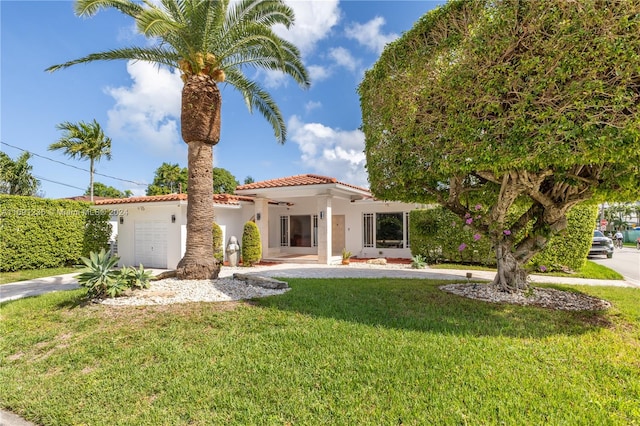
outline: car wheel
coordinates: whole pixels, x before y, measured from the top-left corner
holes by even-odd
[[[613,253],[609,253],[608,255],[607,253],[607,258],[612,258],[613,257]]]

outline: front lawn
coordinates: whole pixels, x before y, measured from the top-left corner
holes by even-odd
[[[571,312],[484,303],[441,292],[436,281],[399,279],[288,279],[293,290],[281,295],[245,303],[198,303],[151,307],[114,307],[80,303],[85,290],[55,293],[6,303],[1,306],[0,405],[44,425],[88,424],[93,425],[399,425],[452,424],[640,424],[640,289],[601,287],[569,287],[611,301],[615,307],[606,312]]]

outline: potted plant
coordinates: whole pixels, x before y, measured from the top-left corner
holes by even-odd
[[[352,255],[352,253],[351,252],[346,250],[346,248],[343,248],[342,253],[342,264],[345,265],[349,265],[350,261],[351,260],[349,260]]]

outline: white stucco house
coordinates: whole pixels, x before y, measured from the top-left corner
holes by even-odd
[[[334,178],[310,174],[306,174],[240,185],[236,188],[235,195],[217,194],[213,197],[215,221],[222,229],[225,246],[231,236],[236,236],[240,242],[245,222],[252,220],[257,224],[261,236],[263,261],[289,261],[327,264],[338,263],[341,259],[341,253],[344,247],[356,257],[369,258],[373,257],[410,258],[408,231],[409,211],[426,205],[375,200],[367,189],[338,181]],[[182,257],[186,243],[186,193],[95,201],[95,207],[109,210],[113,216],[117,216],[117,249],[121,265],[137,265],[141,263],[146,267],[174,269]]]

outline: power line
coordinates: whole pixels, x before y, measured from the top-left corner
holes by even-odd
[[[77,189],[84,191],[85,189],[86,188],[82,188],[71,185],[65,183],[59,182],[34,175],[35,178],[39,180],[45,181],[72,188]]]
[[[27,153],[33,156],[45,159],[65,166],[86,172],[90,173],[90,170],[84,169],[80,167],[72,165],[38,154],[24,149],[10,144],[0,140],[0,143],[19,150]],[[134,184],[140,186],[148,186],[148,184],[138,182],[120,178],[100,173],[94,171],[94,175],[96,175],[120,181]]]

